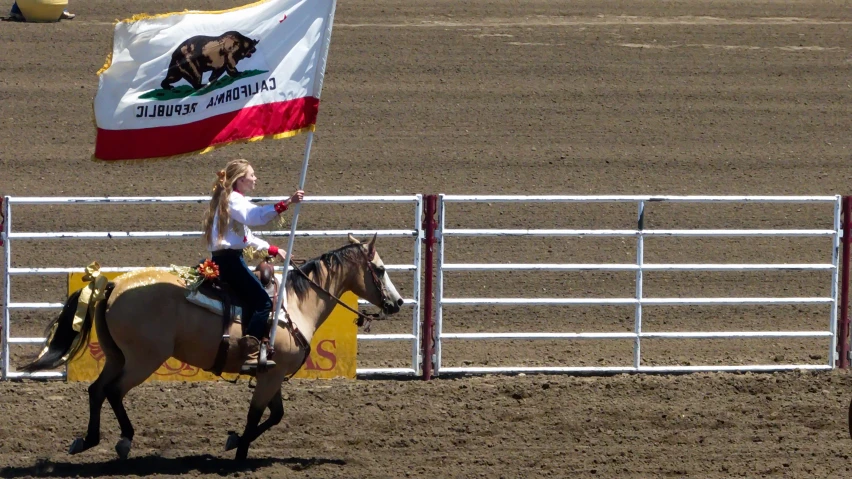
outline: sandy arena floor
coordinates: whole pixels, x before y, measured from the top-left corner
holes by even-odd
[[[339,3],[307,185],[308,195],[449,193],[454,194],[704,194],[829,195],[849,193],[852,16],[843,2],[680,1],[668,2],[445,1],[405,2],[383,0]],[[242,428],[250,391],[242,384],[146,384],[131,392],[125,403],[138,432],[128,463],[111,462],[119,430],[106,408],[103,444],[85,455],[70,457],[63,451],[86,428],[86,383],[14,382],[0,384],[0,477],[204,476],[317,477],[536,477],[540,476],[665,477],[836,477],[849,472],[846,412],[852,380],[844,370],[825,373],[725,374],[586,377],[552,376],[446,378],[427,383],[407,380],[295,381],[284,386],[287,410],[284,422],[255,443],[249,463],[235,466],[222,451],[227,430]],[[305,137],[225,148],[207,155],[162,162],[93,163],[92,100],[110,42],[112,20],[141,12],[226,8],[233,4],[219,0],[186,2],[95,0],[71,3],[77,19],[51,25],[0,23],[0,193],[18,196],[207,195],[214,171],[234,156],[250,158],[261,176],[257,196],[285,195],[295,188]],[[13,265],[80,267],[93,260],[116,266],[188,264],[204,256],[203,246],[192,241],[18,242],[14,244]],[[15,207],[14,231],[197,229],[203,209],[191,206]],[[443,365],[627,365],[631,357],[630,342],[447,341]],[[657,331],[828,330],[827,306],[647,308],[644,329]],[[647,341],[642,356],[649,365],[827,363],[826,340]],[[444,331],[630,331],[633,308],[457,308],[446,312]],[[455,274],[448,275],[447,296],[605,297],[633,295],[633,273]],[[447,227],[576,228],[635,228],[635,205],[542,205],[451,205]],[[828,273],[646,273],[645,296],[828,296]],[[646,262],[830,262],[829,239],[658,239],[647,241]],[[448,240],[448,262],[633,262],[636,244],[615,239]],[[652,205],[648,209],[647,228],[831,228],[831,206]],[[305,206],[299,229],[412,228],[412,207]],[[64,292],[62,277],[13,279],[13,301],[60,301]],[[406,366],[411,359],[406,345],[361,343],[359,367]],[[15,311],[13,336],[39,335],[51,312]],[[409,263],[412,257],[411,241],[386,239],[378,245],[387,263]],[[343,243],[299,240],[295,254],[308,258]],[[377,334],[410,331],[410,315],[373,327]],[[393,276],[403,295],[411,295],[411,274]],[[13,366],[36,349],[13,346]]]

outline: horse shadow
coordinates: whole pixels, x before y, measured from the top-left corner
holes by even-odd
[[[98,463],[75,464],[60,461],[40,460],[32,466],[8,467],[0,468],[0,478],[47,477],[82,477],[123,476],[131,473],[137,476],[164,475],[182,475],[192,473],[225,476],[240,472],[248,472],[278,464],[285,465],[296,471],[303,471],[316,466],[328,464],[335,465],[345,465],[347,461],[340,459],[312,458],[252,458],[241,461],[204,454],[172,458],[156,456],[148,456]]]

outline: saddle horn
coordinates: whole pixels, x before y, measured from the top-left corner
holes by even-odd
[[[271,282],[274,277],[274,267],[271,261],[273,257],[267,256],[256,266],[255,271],[262,285],[265,287]]]

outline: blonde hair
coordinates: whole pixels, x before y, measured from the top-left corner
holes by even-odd
[[[214,223],[214,219],[216,219],[217,233],[216,241],[221,240],[230,220],[230,217],[228,209],[230,196],[233,191],[234,183],[239,179],[245,176],[248,172],[250,165],[248,161],[244,159],[236,159],[228,162],[224,169],[217,172],[217,178],[214,182],[213,187],[213,193],[210,201],[208,210],[203,221],[203,234],[204,240],[209,244],[213,242],[212,234]]]

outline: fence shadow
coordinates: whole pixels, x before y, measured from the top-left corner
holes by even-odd
[[[0,478],[46,477],[90,477],[135,475],[136,476],[198,474],[224,476],[239,472],[247,472],[278,464],[285,465],[296,471],[303,471],[315,466],[328,464],[341,466],[346,464],[346,460],[311,457],[312,458],[260,458],[237,461],[227,458],[221,458],[207,454],[170,458],[155,456],[148,456],[98,463],[77,464],[59,461],[41,460],[31,466],[7,467],[0,468]]]

